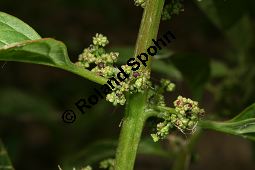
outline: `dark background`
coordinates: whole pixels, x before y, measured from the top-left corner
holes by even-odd
[[[123,107],[114,107],[106,101],[102,101],[90,110],[85,115],[81,115],[75,108],[74,103],[81,98],[85,98],[89,96],[96,84],[68,72],[44,66],[11,62],[0,62],[1,66],[0,71],[0,136],[8,151],[14,166],[17,170],[54,170],[59,164],[64,169],[89,164],[96,166],[98,161],[113,155],[120,130],[119,126],[123,113]],[[253,37],[254,27],[255,6],[252,0],[221,3],[217,6],[223,23],[221,27],[214,23],[195,1],[184,1],[184,7],[185,11],[160,25],[159,35],[170,29],[178,39],[168,46],[168,51],[176,53],[163,61],[169,64],[169,69],[160,70],[161,64],[157,62],[151,79],[156,82],[162,77],[167,77],[177,83],[178,87],[176,93],[167,96],[167,100],[170,106],[177,93],[200,100],[209,117],[225,120],[232,117],[254,102],[254,41]],[[133,6],[133,0],[78,0],[74,1],[66,0],[45,0],[41,1],[27,0],[20,1],[10,0],[0,0],[0,10],[17,17],[27,23],[43,37],[52,37],[65,43],[72,61],[77,61],[77,56],[91,43],[92,37],[97,33],[102,33],[107,36],[110,42],[108,49],[121,50],[123,55],[131,57],[136,39],[142,14],[142,8]],[[255,168],[254,151],[253,143],[242,138],[219,133],[206,131],[201,136],[195,148],[190,169],[226,170],[249,170]],[[170,169],[173,160],[156,153],[163,151],[172,152],[172,148],[168,146],[170,141],[166,140],[155,146],[150,144],[145,146],[149,151],[138,155],[135,170],[161,170]],[[77,121],[73,124],[64,124],[61,119],[61,113],[67,109],[74,109],[77,114]],[[243,23],[232,37],[226,32],[244,16],[249,17],[248,21]],[[149,123],[144,132],[145,142],[152,131]],[[243,47],[244,42],[251,42],[247,47]],[[170,68],[173,64],[177,74]],[[182,78],[178,77],[179,71],[183,74]],[[220,66],[214,63],[219,61]],[[178,134],[185,139],[184,135]]]

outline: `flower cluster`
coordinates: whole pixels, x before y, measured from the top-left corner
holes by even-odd
[[[151,134],[153,141],[156,142],[160,139],[164,139],[168,136],[169,132],[169,129],[173,127],[171,123],[167,121],[163,121],[165,122],[161,122],[157,124],[157,129],[155,130],[157,130],[156,134]]]
[[[200,109],[198,105],[198,102],[192,100],[188,98],[185,98],[181,96],[177,96],[179,97],[174,101],[174,107],[175,105],[174,111],[170,112],[166,110],[163,111],[162,116],[164,120],[164,121],[157,124],[157,128],[156,131],[158,131],[154,134],[150,134],[155,142],[159,140],[159,139],[163,139],[167,137],[168,135],[169,129],[174,127],[178,128],[181,132],[185,133],[187,131],[194,131],[195,128],[200,117],[204,115],[204,109]]]
[[[106,36],[97,33],[95,37],[93,37],[93,43],[89,47],[84,49],[83,53],[79,55],[78,61],[75,65],[89,69],[97,75],[104,77],[108,79],[114,77],[117,79],[117,74],[119,73],[120,69],[114,66],[118,59],[119,53],[113,52],[107,53],[104,48],[109,42]],[[149,72],[142,68],[133,72],[131,67],[127,65],[122,65],[121,68],[128,76],[124,81],[119,82],[119,84],[112,82],[115,88],[111,90],[113,91],[106,95],[106,100],[110,102],[114,105],[121,104],[119,105],[124,105],[126,101],[125,93],[127,92],[131,93],[142,92],[146,89],[151,85],[149,78],[150,77]]]
[[[115,163],[115,159],[109,158],[110,159],[106,159],[100,162],[99,164],[99,168],[102,169],[114,170]],[[82,168],[79,170],[93,170],[93,169],[92,167],[88,165],[88,166]],[[59,170],[61,170],[63,169],[59,166],[58,165]],[[76,170],[76,168],[73,168],[73,170]]]
[[[126,65],[121,66],[121,67],[126,73],[130,75],[125,81],[122,82],[121,81],[119,86],[115,86],[115,87],[112,92],[106,96],[106,100],[107,100],[113,103],[113,105],[118,105],[116,104],[124,105],[126,101],[125,95],[128,91],[130,94],[138,92],[142,92],[146,89],[151,86],[151,82],[149,80],[149,72],[145,71],[139,72],[130,70],[132,68]]]
[[[164,89],[168,92],[172,92],[175,88],[175,84],[173,83],[169,80],[165,79],[161,79],[161,84]]]
[[[99,168],[111,170],[114,170],[115,163],[115,159],[110,158],[105,160],[104,160],[100,162],[100,164]]]
[[[183,4],[182,6],[181,0],[172,0],[171,3],[167,4],[164,8],[162,12],[162,20],[169,20],[171,19],[173,15],[177,15],[181,12],[184,11]]]
[[[101,34],[98,34],[98,32],[94,38],[93,36],[93,44],[95,45],[102,46],[103,47],[109,43],[108,39],[106,38],[108,37],[106,37]]]
[[[178,113],[175,115],[171,115],[171,120],[174,125],[178,128],[183,131],[186,130],[193,130],[195,127],[200,116],[201,117],[204,113],[204,109],[200,109],[198,106],[198,102],[194,101],[190,100],[192,99],[181,97],[183,96],[178,96],[177,100],[174,101],[175,111]]]
[[[98,34],[98,32],[94,38],[93,36],[93,44],[89,46],[90,47],[84,49],[83,53],[79,55],[78,61],[76,64],[83,67],[88,68],[95,67],[91,70],[98,73],[99,75],[107,77],[109,76],[110,78],[111,74],[114,74],[115,69],[111,67],[114,62],[116,62],[118,57],[119,53],[114,52],[108,53],[106,53],[105,49],[102,47],[105,47],[109,42],[107,38],[101,34]]]
[[[165,79],[161,79],[160,81],[160,85],[155,85],[152,91],[149,91],[148,100],[148,101],[151,105],[158,106],[166,106],[166,105],[164,97],[163,93],[164,94],[166,92],[172,92],[175,88],[175,84],[173,83],[169,80]]]
[[[134,0],[136,6],[142,6],[140,7],[144,8],[146,4],[146,0]]]

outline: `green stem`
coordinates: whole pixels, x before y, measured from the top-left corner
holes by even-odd
[[[146,113],[149,117],[153,117],[164,118],[164,115],[161,113],[168,112],[170,114],[177,114],[177,113],[174,108],[166,107],[162,106],[158,106],[153,108],[145,110],[145,112],[148,112]]]
[[[134,165],[137,150],[140,139],[142,133],[143,127],[147,118],[147,117],[144,111],[145,107],[146,95],[139,93],[140,94],[130,95],[127,102],[125,112],[125,116],[123,122],[119,140],[118,147],[116,155],[116,161],[115,170],[132,170]]]
[[[141,23],[139,32],[136,44],[135,50],[134,52],[135,56],[139,55],[141,53],[145,52],[152,42],[152,39],[157,37],[157,36],[159,25],[161,18],[161,13],[163,9],[164,3],[165,0],[146,0],[146,6],[144,10],[143,17]],[[147,69],[150,69],[151,65],[151,57],[149,57],[149,59]]]
[[[128,96],[126,105],[125,114],[120,134],[119,142],[116,154],[116,159],[115,170],[133,170],[135,160],[138,146],[141,136],[143,128],[147,118],[151,115],[145,112],[147,98],[147,90],[143,93],[139,93]],[[142,19],[138,36],[135,50],[134,54],[136,56],[143,52],[145,52],[152,42],[151,40],[157,36],[162,11],[164,3],[164,0],[147,0]],[[151,59],[149,59],[148,63],[147,70],[150,71]]]

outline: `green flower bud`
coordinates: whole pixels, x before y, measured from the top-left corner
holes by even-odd
[[[187,125],[189,129],[195,128],[194,127],[196,123],[196,122],[193,121],[189,121]]]
[[[184,124],[186,126],[188,124],[189,120],[190,119],[184,118],[181,119],[182,124]]]
[[[112,93],[108,94],[107,93],[106,100],[108,101],[112,103],[113,103],[114,106],[118,105],[116,104],[124,105],[126,101],[125,95],[120,91],[113,91]]]
[[[146,4],[146,0],[134,0],[136,6],[142,6],[140,7],[144,8]]]
[[[154,142],[155,142],[159,141],[159,137],[155,134],[151,134],[151,136]]]
[[[121,68],[126,72],[124,73],[131,74],[132,70],[131,69],[133,68],[127,65],[122,65]]]
[[[171,92],[174,90],[175,86],[176,85],[169,80],[165,79],[161,79],[161,84],[166,91]]]
[[[163,139],[167,137],[168,136],[169,130],[172,126],[170,122],[164,121],[165,122],[161,122],[157,124],[157,130],[156,134],[151,134],[153,141],[156,142],[160,139]]]
[[[169,20],[171,19],[173,15],[177,15],[181,12],[184,11],[183,6],[180,1],[181,0],[172,0],[171,3],[170,3],[166,5],[165,6],[162,12],[162,20]]]
[[[98,34],[98,32],[95,36],[94,38],[93,36],[93,44],[95,45],[102,46],[102,47],[106,46],[109,42],[107,39],[107,37],[106,37],[101,34]]]
[[[115,162],[115,160],[113,159],[107,159],[102,161],[101,160],[99,168],[111,170],[114,170]]]

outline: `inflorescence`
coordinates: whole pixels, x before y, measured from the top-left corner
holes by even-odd
[[[162,12],[162,20],[169,20],[171,19],[173,15],[179,15],[181,11],[182,13],[184,10],[182,2],[182,0],[171,0],[171,2],[169,4],[165,5],[165,6]]]
[[[106,100],[113,103],[113,105],[118,105],[116,104],[124,105],[126,101],[125,94],[127,92],[131,93],[142,92],[150,86],[150,81],[148,80],[150,76],[148,71],[144,71],[136,70],[126,64],[121,66],[118,68],[114,66],[120,53],[114,52],[107,53],[104,48],[109,42],[107,38],[101,34],[97,34],[93,39],[93,44],[89,46],[89,48],[84,49],[83,53],[79,57],[77,65],[86,68],[91,68],[91,71],[98,75],[112,80],[110,85],[112,88],[112,92],[106,95]],[[117,82],[117,78],[120,80],[125,80],[123,81]],[[136,67],[141,64],[132,62],[137,65]],[[121,74],[118,73],[123,73]]]
[[[102,169],[114,170],[115,163],[115,159],[111,158],[106,159],[104,160],[99,163],[99,168]],[[92,167],[88,165],[88,166],[82,168],[79,170],[93,170],[93,169]],[[58,165],[59,170],[61,170],[63,169],[59,166]],[[76,170],[76,168],[74,168],[71,170]]]
[[[184,0],[171,0],[171,2],[165,5],[163,9],[161,19],[164,20],[169,20],[175,15],[179,15],[181,11],[182,13],[184,10],[182,2]],[[146,5],[146,0],[134,0],[134,4],[137,6],[141,6],[143,9]]]
[[[101,34],[97,34],[93,39],[93,43],[89,47],[84,49],[83,53],[79,55],[78,61],[76,65],[90,70],[97,75],[108,79],[107,83],[102,86],[101,90],[106,97],[106,100],[110,102],[114,105],[121,104],[119,105],[124,105],[126,101],[126,93],[132,94],[133,93],[142,92],[150,87],[151,87],[150,77],[150,73],[146,67],[150,56],[155,56],[159,50],[161,50],[163,45],[164,47],[173,40],[171,39],[176,39],[174,35],[169,31],[163,35],[163,37],[156,40],[152,39],[153,45],[148,48],[147,51],[129,59],[126,64],[119,67],[114,66],[120,53],[114,52],[107,53],[104,48],[109,42],[107,38]],[[88,98],[88,102],[84,99],[80,99],[76,104],[77,108],[84,114],[84,108],[90,108],[98,102],[98,97],[95,95],[93,95]],[[100,91],[95,89],[96,93],[102,98]]]
[[[200,109],[198,105],[198,102],[192,100],[181,96],[177,96],[179,97],[173,102],[174,106],[174,110],[166,107],[159,107],[162,114],[162,119],[163,117],[164,121],[157,124],[156,132],[155,134],[151,134],[152,137],[155,142],[159,140],[159,139],[163,139],[167,137],[171,128],[175,127],[178,129],[183,133],[189,131],[193,132],[195,129],[198,121],[204,114],[204,109]]]
[[[80,55],[78,60],[77,65],[84,68],[89,69],[97,75],[108,79],[107,84],[103,84],[103,92],[106,96],[106,100],[116,105],[119,104],[124,105],[126,101],[126,93],[130,94],[139,92],[143,92],[147,89],[150,89],[148,95],[148,107],[161,114],[164,121],[157,124],[156,133],[151,135],[154,141],[158,141],[159,139],[163,139],[167,136],[170,129],[175,127],[184,133],[187,131],[194,131],[194,130],[199,119],[204,112],[204,110],[199,108],[198,102],[192,101],[191,99],[180,96],[174,102],[174,110],[166,106],[164,95],[165,92],[172,92],[175,88],[175,84],[168,80],[163,78],[160,82],[160,85],[152,85],[150,78],[150,73],[148,69],[144,69],[147,65],[148,57],[156,55],[158,50],[162,49],[160,45],[166,45],[171,42],[170,36],[175,40],[175,36],[169,31],[162,37],[157,40],[152,39],[155,46],[150,46],[147,50],[148,53],[142,53],[135,58],[130,58],[126,64],[119,67],[114,66],[120,53],[114,52],[107,53],[104,48],[109,42],[107,38],[101,34],[97,34],[93,39],[93,43],[88,48],[84,49],[83,53]],[[87,105],[85,99],[83,99],[76,103],[77,108],[84,113],[83,107],[90,108],[92,106]],[[98,100],[97,96],[93,95],[88,98],[89,103],[94,105]],[[144,66],[140,68],[141,64]]]
[[[135,5],[138,6],[142,6],[140,7],[144,8],[146,4],[146,0],[134,0]]]

